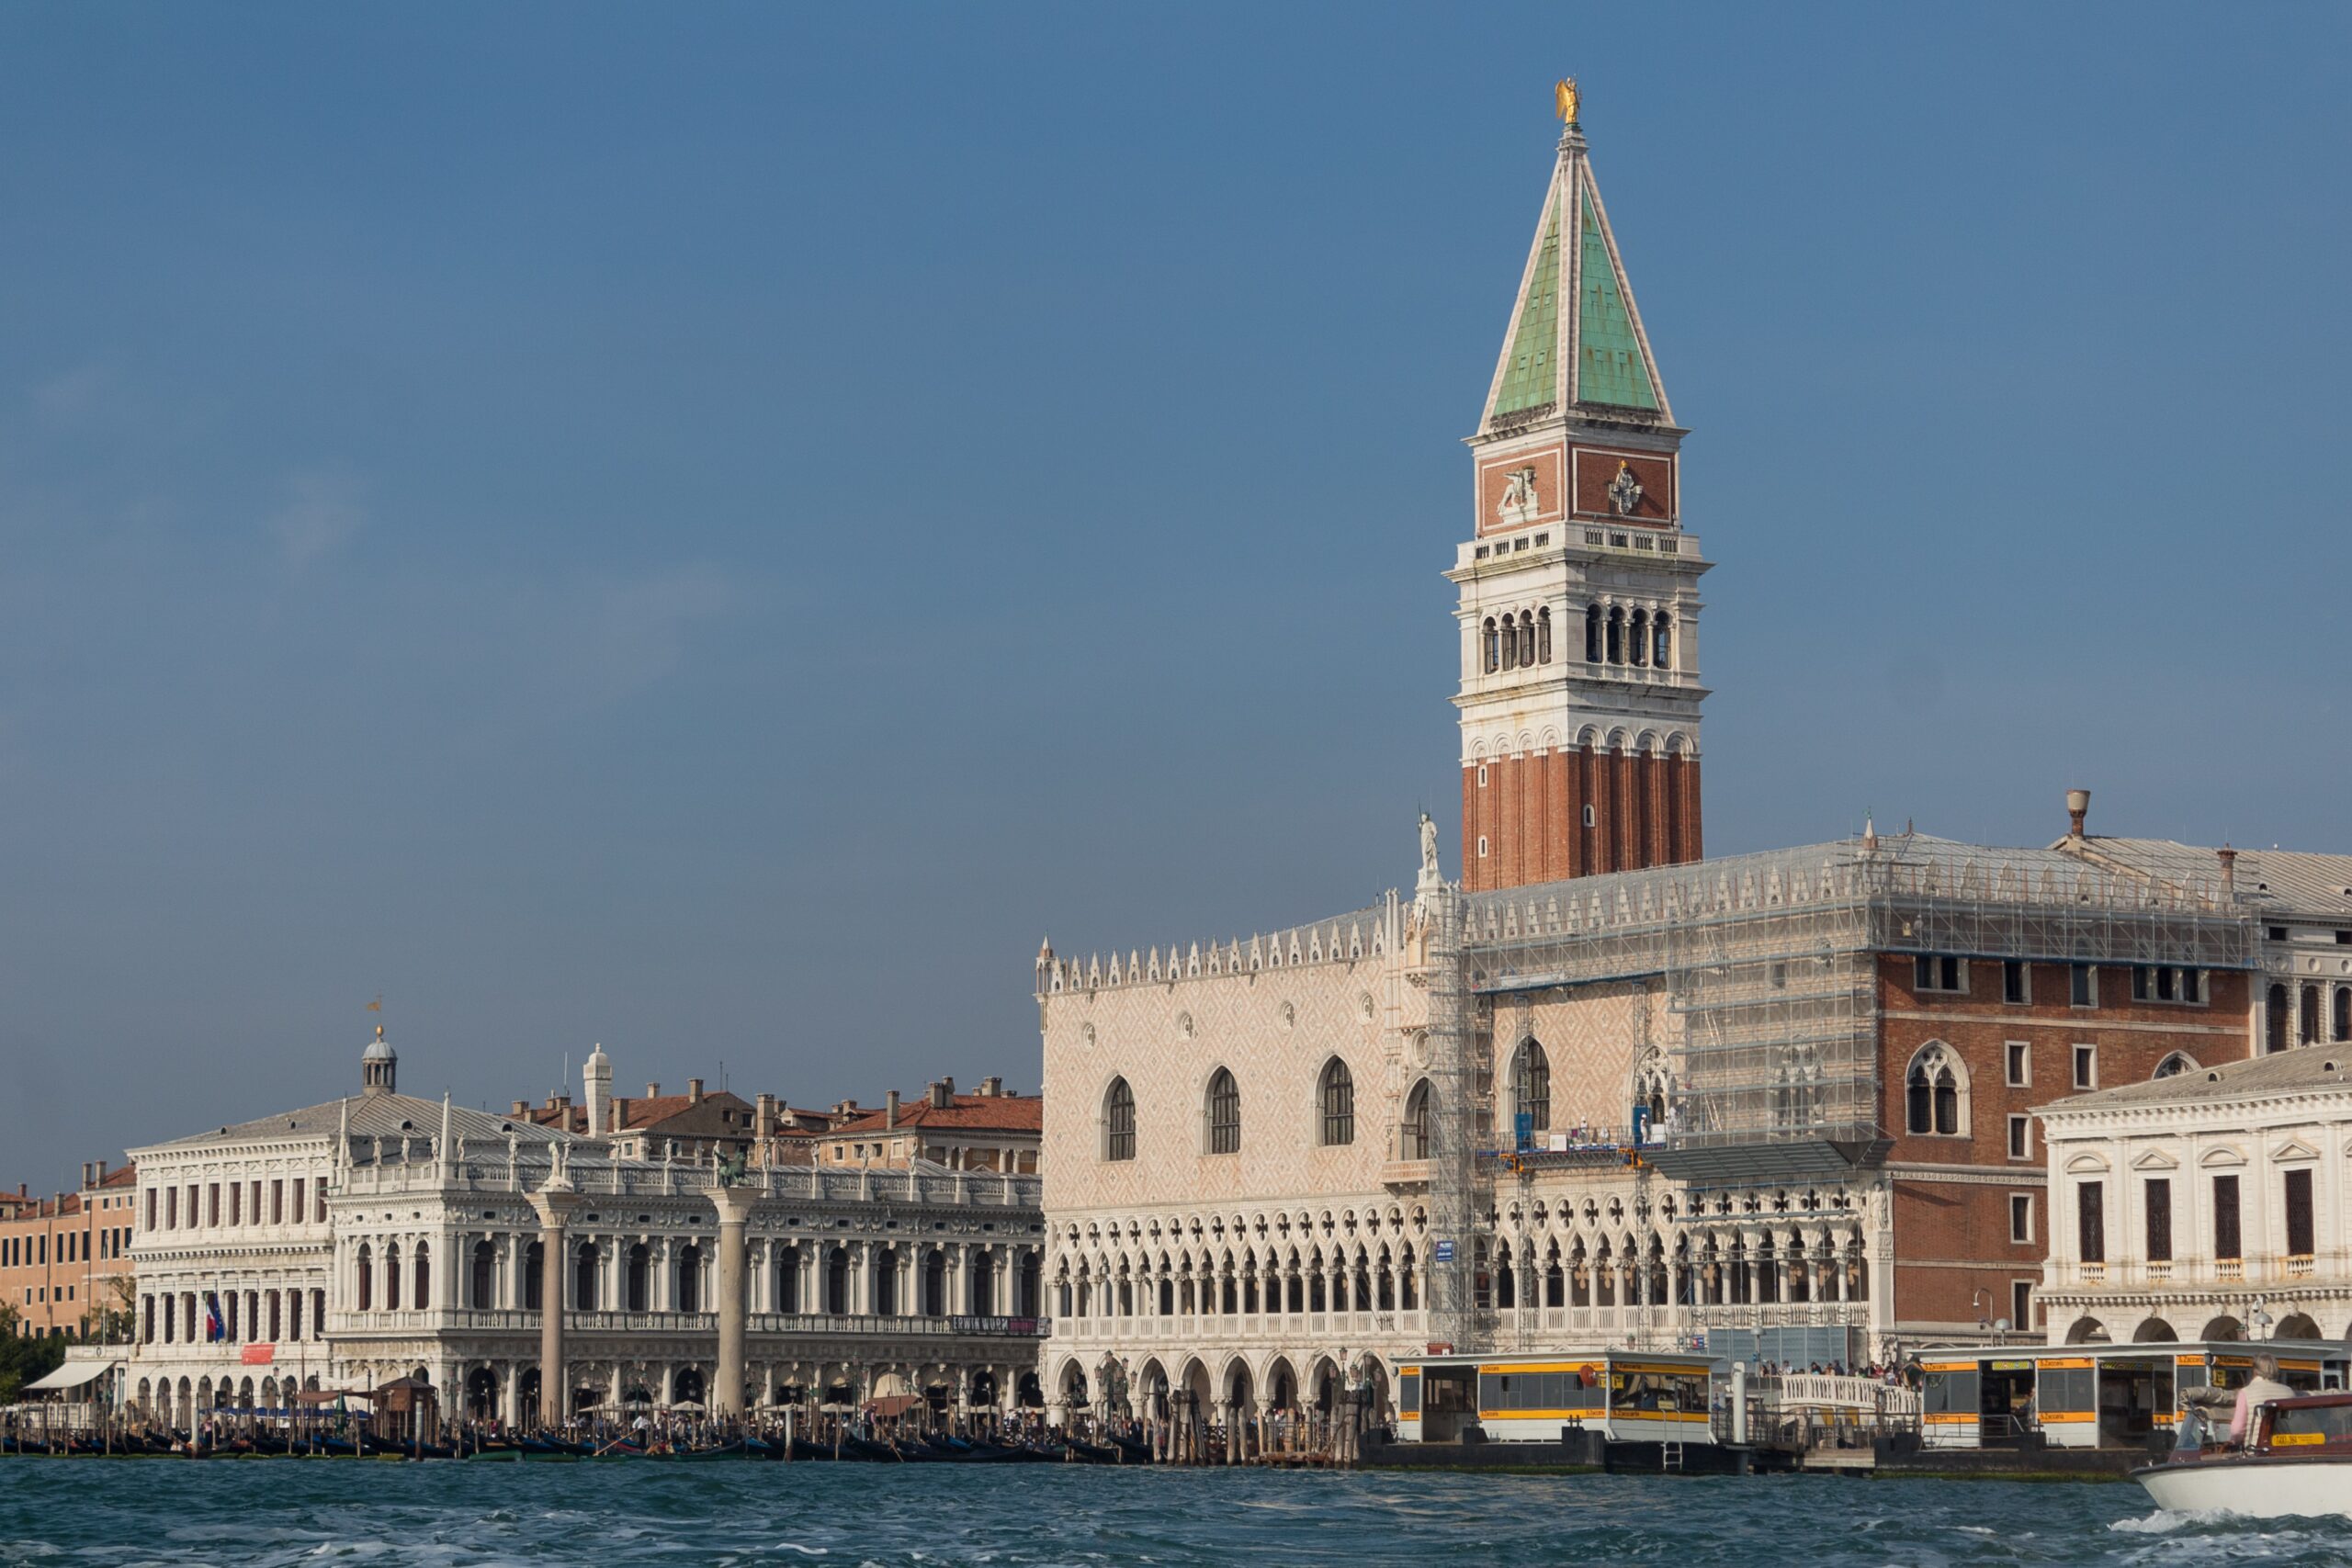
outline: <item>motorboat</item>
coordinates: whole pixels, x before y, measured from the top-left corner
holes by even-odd
[[[2160,1508],[2177,1512],[2222,1512],[2250,1517],[2352,1516],[2352,1393],[2336,1392],[2266,1400],[2254,1408],[2243,1445],[2206,1441],[2189,1431],[2163,1462],[2132,1472]]]

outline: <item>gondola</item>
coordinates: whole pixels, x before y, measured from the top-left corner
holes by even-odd
[[[997,1445],[945,1436],[936,1436],[928,1439],[928,1445],[940,1460],[948,1462],[1008,1462],[1016,1457],[1011,1451]]]
[[[749,1457],[745,1441],[740,1440],[700,1448],[673,1449],[670,1457],[684,1461],[700,1461],[724,1460],[737,1460]]]
[[[888,1443],[845,1435],[841,1443],[843,1456],[876,1462],[915,1462],[927,1461],[931,1456],[910,1451]]]

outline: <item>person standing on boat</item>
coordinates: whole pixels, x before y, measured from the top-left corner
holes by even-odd
[[[2278,1380],[2278,1365],[2275,1357],[2264,1353],[2254,1358],[2254,1376],[2237,1392],[2228,1435],[2233,1445],[2242,1445],[2251,1437],[2254,1416],[2262,1404],[2270,1401],[2291,1397],[2295,1391]]]

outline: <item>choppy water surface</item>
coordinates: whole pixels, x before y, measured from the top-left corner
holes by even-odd
[[[354,1461],[85,1461],[0,1459],[0,1564],[368,1564],[369,1568],[492,1564],[1439,1564],[1439,1568],[1632,1562],[1838,1564],[2352,1563],[2352,1522],[2259,1522],[2158,1515],[2136,1485],[1892,1481],[1198,1472],[1022,1467],[720,1464],[386,1463]]]

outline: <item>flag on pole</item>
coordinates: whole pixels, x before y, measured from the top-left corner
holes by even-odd
[[[225,1337],[225,1327],[217,1293],[208,1292],[206,1296],[207,1305],[206,1337],[208,1341],[220,1341]]]

